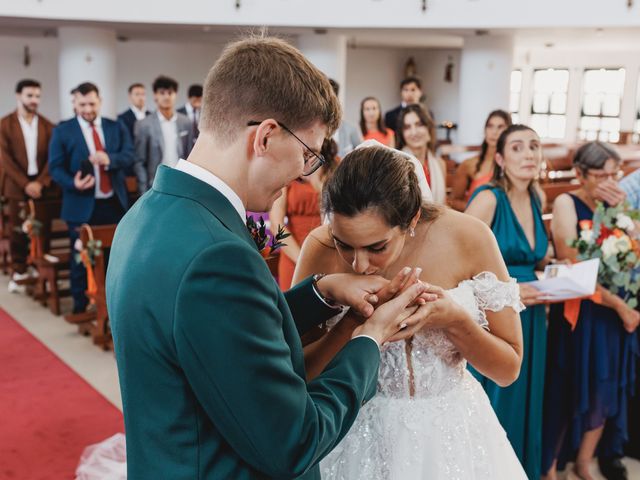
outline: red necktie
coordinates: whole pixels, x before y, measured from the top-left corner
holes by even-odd
[[[105,194],[111,193],[112,189],[111,178],[104,165],[99,165],[99,173],[100,191]],[[96,152],[104,151],[103,146],[97,131],[94,124],[91,122],[92,133]]]

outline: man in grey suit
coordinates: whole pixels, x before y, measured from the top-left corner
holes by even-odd
[[[189,154],[193,144],[193,133],[189,119],[185,115],[176,112],[175,108],[178,84],[174,79],[164,76],[159,76],[153,83],[153,90],[154,100],[157,106],[157,111],[135,124],[135,144],[136,158],[134,169],[138,182],[138,190],[141,195],[151,188],[158,166],[162,164],[173,168],[180,158],[186,158]]]

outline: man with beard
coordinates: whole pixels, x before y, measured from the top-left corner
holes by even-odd
[[[133,147],[128,130],[124,124],[101,116],[101,99],[97,86],[86,81],[75,89],[75,109],[78,116],[59,125],[54,129],[49,151],[49,168],[52,179],[63,189],[62,217],[69,227],[70,242],[72,250],[79,235],[77,230],[82,224],[99,225],[117,224],[129,206],[124,172],[133,162]],[[85,293],[87,286],[85,267],[70,255],[70,283],[74,303],[73,314],[82,314],[89,303]],[[69,321],[76,321],[72,316]]]
[[[9,202],[10,224],[14,227],[19,227],[22,221],[20,217],[21,204],[27,200],[41,198],[51,182],[47,165],[48,147],[54,125],[49,120],[38,113],[41,94],[41,85],[37,80],[25,79],[17,82],[16,91],[17,109],[0,120],[0,165],[5,177],[1,194]],[[11,267],[13,273],[8,287],[10,292],[24,292],[24,283],[29,277],[26,264],[28,249],[28,240],[25,234],[18,229],[12,228],[10,235]]]

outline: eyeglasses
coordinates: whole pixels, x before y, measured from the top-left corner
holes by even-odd
[[[317,153],[307,145],[287,127],[283,123],[277,122],[279,126],[291,135],[305,147],[304,159],[303,176],[308,176],[312,174],[326,163],[325,159],[322,155]],[[246,126],[258,126],[263,122],[253,121],[249,121]]]
[[[621,180],[625,173],[621,170],[617,170],[613,172],[604,172],[602,173],[589,170],[585,173],[598,181],[603,180],[609,179],[614,180]]]

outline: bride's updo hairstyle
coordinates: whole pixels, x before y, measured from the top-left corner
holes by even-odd
[[[370,209],[375,209],[391,228],[398,226],[403,230],[407,229],[418,211],[422,209],[421,220],[429,220],[438,216],[441,210],[434,204],[423,204],[421,191],[413,164],[401,154],[389,148],[373,146],[364,148],[359,148],[349,153],[340,163],[333,174],[325,183],[322,196],[323,214],[328,215],[336,213],[348,217],[353,217]]]

